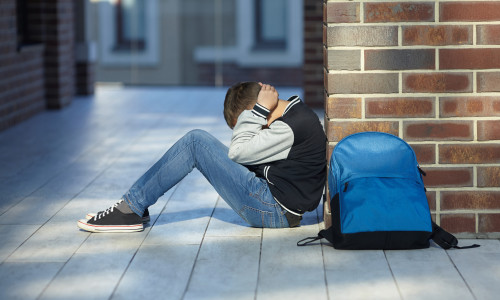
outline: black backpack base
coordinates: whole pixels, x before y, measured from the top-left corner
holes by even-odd
[[[330,241],[333,247],[340,250],[357,250],[361,249],[366,250],[395,250],[418,249],[429,248],[431,235],[429,232],[420,231],[387,231],[367,232],[339,235],[334,233],[335,229],[332,227],[322,230],[317,235]]]
[[[433,231],[431,235],[429,232],[420,232],[416,231],[412,232],[405,231],[377,232],[365,232],[350,234],[341,234],[332,226],[319,232],[317,237],[309,237],[297,242],[297,246],[303,246],[308,245],[323,238],[329,241],[334,248],[340,250],[399,250],[420,249],[429,248],[431,239],[438,245],[445,250],[453,248],[458,249],[467,249],[481,247],[477,243],[469,246],[458,246],[458,241],[455,236],[441,228],[436,223],[432,222]]]

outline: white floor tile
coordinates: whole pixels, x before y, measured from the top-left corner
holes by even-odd
[[[197,254],[199,249],[199,245],[163,244],[164,245],[143,245],[139,250],[123,277],[113,295],[112,299],[181,299],[188,283]]]
[[[0,263],[3,261],[12,253],[27,239],[40,227],[36,225],[0,225],[0,239],[1,243],[0,248]]]
[[[386,251],[387,258],[402,296],[405,299],[451,299],[474,299],[462,278],[453,265],[443,249],[432,247],[428,249],[404,251]]]
[[[469,286],[476,299],[487,300],[498,299],[500,294],[500,287],[499,283],[500,275],[500,241],[496,240],[460,240],[460,245],[464,245],[478,244],[482,246],[479,248],[458,250],[458,248],[446,251],[454,264]]]
[[[40,299],[61,299],[61,300],[78,298],[85,299],[109,299],[112,293],[130,262],[134,254],[129,251],[113,251],[115,252],[93,253],[78,253],[73,255],[43,293]]]
[[[15,251],[12,254],[6,261],[38,262],[66,262],[74,253],[88,236],[89,234],[78,229],[76,221],[69,223],[61,223],[47,224],[43,226]]]
[[[342,250],[337,250],[327,244],[323,244],[323,249],[327,286],[330,299],[360,300],[369,299],[401,299],[399,293],[383,251],[361,250],[356,251]]]
[[[206,237],[204,240],[184,299],[254,299],[259,265],[260,247],[260,237]]]
[[[257,292],[257,299],[327,299],[327,292],[325,284],[325,275],[322,250],[320,245],[314,245],[302,247],[295,246],[297,242],[302,239],[309,236],[315,236],[318,232],[318,224],[302,226],[297,228],[281,229],[264,229],[262,241],[261,257],[259,275],[259,282]]]
[[[5,262],[0,265],[0,299],[5,300],[12,300],[16,299],[25,300],[36,299],[40,295],[47,285],[62,267],[64,263],[30,262]]]

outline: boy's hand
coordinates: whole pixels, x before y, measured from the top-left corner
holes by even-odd
[[[265,107],[271,111],[273,111],[276,107],[278,103],[278,93],[274,87],[270,85],[266,84],[258,83],[261,85],[261,89],[258,95],[257,99],[257,103]]]

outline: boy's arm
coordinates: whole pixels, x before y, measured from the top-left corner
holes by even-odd
[[[267,123],[267,117],[270,111],[257,103],[252,111],[246,110],[241,113],[233,130],[233,134],[229,151],[229,158],[234,161],[241,164],[251,165],[260,164],[272,161],[286,159],[294,141],[293,131],[287,124],[281,121],[276,121],[272,123],[268,129],[262,129]]]

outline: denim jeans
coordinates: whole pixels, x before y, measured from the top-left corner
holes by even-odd
[[[250,226],[257,227],[276,228],[289,227],[285,214],[285,210],[276,202],[268,187],[266,180],[258,177],[243,166],[228,159],[228,148],[207,132],[200,130],[193,130],[177,141],[145,174],[141,176],[125,194],[123,198],[134,212],[141,216],[146,208],[152,205],[165,193],[180,181],[195,168],[199,170],[231,208],[241,216]]]

